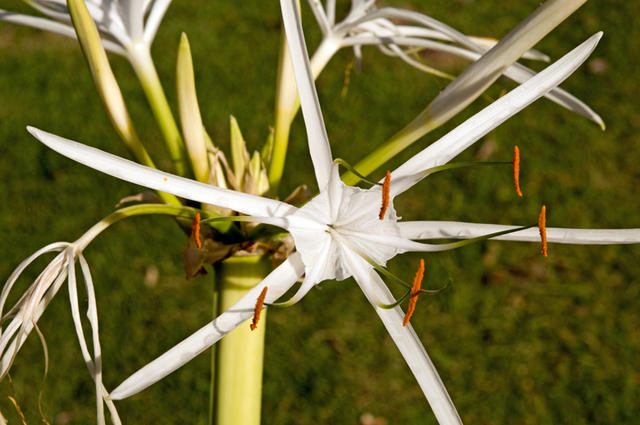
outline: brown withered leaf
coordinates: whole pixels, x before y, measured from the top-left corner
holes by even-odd
[[[191,279],[197,275],[202,274],[206,274],[206,271],[203,265],[216,263],[230,256],[234,249],[234,245],[227,245],[209,238],[201,238],[202,242],[202,247],[198,249],[195,239],[191,236],[183,252],[183,263],[185,270],[187,279]]]
[[[313,196],[311,192],[305,184],[304,184],[295,188],[293,192],[283,201],[290,204],[297,206],[305,203],[310,200]]]

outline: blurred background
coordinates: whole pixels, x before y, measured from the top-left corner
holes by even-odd
[[[634,424],[640,413],[640,246],[589,247],[550,245],[548,258],[541,257],[539,244],[487,242],[426,257],[425,287],[451,286],[435,296],[422,296],[411,322],[423,341],[465,423],[502,424]],[[640,2],[590,1],[535,47],[556,59],[600,29],[605,35],[591,59],[561,86],[591,105],[606,121],[607,131],[543,99],[499,127],[461,155],[465,160],[510,160],[514,143],[521,147],[523,199],[514,194],[510,168],[485,166],[434,175],[395,201],[397,211],[405,219],[453,220],[524,225],[535,222],[541,203],[547,204],[549,226],[597,228],[640,227],[639,65],[640,33],[633,17],[640,15]],[[24,130],[27,124],[124,156],[128,156],[104,113],[77,42],[36,30],[0,22],[0,280],[4,281],[21,260],[47,243],[73,240],[111,211],[120,199],[143,190],[90,170],[46,149]],[[269,313],[264,378],[263,424],[433,424],[436,420],[406,364],[354,281],[326,282],[295,306]],[[212,274],[186,281],[181,256],[187,239],[169,217],[132,218],[105,231],[86,251],[97,290],[106,387],[111,390],[126,377],[211,319]],[[272,122],[280,22],[278,1],[194,1],[173,3],[155,39],[153,54],[166,91],[175,112],[175,61],[180,32],[187,31],[193,52],[199,101],[205,124],[216,144],[227,146],[229,114],[236,116],[251,150],[261,148]],[[365,48],[361,74],[353,72],[346,96],[340,96],[352,51],[341,50],[317,81],[334,154],[354,163],[419,113],[448,82],[419,72],[370,48]],[[43,384],[44,359],[37,335],[31,335],[7,378],[0,385],[0,410],[12,424],[20,421],[7,396],[16,398],[30,425],[42,422],[36,403],[41,389],[44,417],[53,424],[82,424],[95,422],[94,387],[79,352],[64,287],[38,323],[49,345],[50,371]],[[204,354],[159,383],[118,405],[125,424],[205,424],[208,410],[209,354]],[[502,37],[538,6],[538,0],[507,2],[491,0],[423,1],[389,0],[383,4],[418,10],[471,35]],[[110,59],[138,131],[156,161],[168,169],[157,129],[129,63],[113,54]],[[302,119],[296,117],[281,197],[302,183],[314,184]],[[515,85],[501,78],[487,93],[446,126],[425,137],[390,165],[391,169]],[[467,63],[425,51],[424,61],[457,74]],[[391,269],[409,278],[421,257],[408,254],[391,262]],[[306,4],[302,12],[310,51],[318,44],[320,35]],[[20,283],[25,289],[51,258],[43,259],[28,269]],[[1,8],[31,12],[17,1],[2,1]],[[540,70],[545,64],[525,62]]]

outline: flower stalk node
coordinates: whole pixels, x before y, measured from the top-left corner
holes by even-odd
[[[418,269],[414,277],[410,294],[410,298],[408,307],[403,322],[403,326],[405,326],[409,323],[410,319],[413,314],[415,310],[416,305],[418,296],[422,293],[421,284],[423,279],[425,267],[423,258],[422,260],[421,258]]]
[[[260,318],[267,292],[268,288],[265,286],[261,292],[258,298],[254,309],[254,313],[253,317],[252,322],[250,326],[251,331],[254,331],[257,327],[258,322]]]

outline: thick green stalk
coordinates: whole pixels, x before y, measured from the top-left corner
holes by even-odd
[[[188,169],[186,160],[184,143],[179,131],[174,117],[169,105],[158,75],[148,47],[145,43],[134,43],[128,50],[130,61],[137,75],[154,115],[163,135],[177,174],[184,176]]]
[[[263,311],[261,319],[256,330],[250,331],[249,320],[225,336],[217,345],[215,404],[215,425],[260,425],[263,363],[266,311]],[[224,311],[229,308],[267,275],[271,269],[271,261],[264,256],[233,256],[215,266],[218,300],[218,311]]]

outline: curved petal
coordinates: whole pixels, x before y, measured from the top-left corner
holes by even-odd
[[[518,226],[473,223],[446,221],[411,221],[398,223],[401,234],[407,238],[416,240],[421,239],[432,239],[445,238],[466,239],[511,229],[517,228]],[[620,229],[587,229],[546,227],[547,241],[551,243],[594,245],[623,244],[631,244],[640,243],[640,228]],[[496,240],[534,242],[540,242],[540,235],[537,228],[532,228],[492,238]]]
[[[420,152],[406,162],[392,173],[392,179],[400,179],[397,184],[391,184],[392,197],[403,192],[418,182],[423,177],[419,176],[412,178],[403,178],[435,166],[445,164],[490,131],[562,82],[584,62],[594,49],[602,36],[602,32],[598,32],[570,52],[535,76],[491,104],[470,118],[443,137]]]
[[[153,5],[153,7],[150,12],[146,21],[144,31],[144,41],[150,45],[154,39],[160,24],[166,12],[172,1],[173,0],[157,0]]]
[[[129,1],[119,3],[121,15],[123,19],[123,23],[133,43],[143,41],[144,0],[127,0]]]
[[[480,53],[453,45],[426,39],[421,39],[413,37],[398,37],[394,36],[384,37],[370,35],[366,36],[349,37],[343,41],[343,45],[363,44],[374,45],[381,45],[394,44],[399,46],[416,47],[421,47],[433,50],[445,52],[467,59],[474,61],[478,60],[482,55]],[[596,123],[602,128],[604,128],[604,122],[600,116],[586,104],[568,92],[560,88],[555,87],[543,96],[561,106],[586,118]],[[518,83],[523,83],[536,74],[534,71],[516,62],[505,70],[503,75],[508,78]],[[422,63],[413,61],[410,57],[404,57],[397,54],[401,59],[413,66],[426,72],[432,72],[430,68],[423,69],[424,65]]]
[[[392,304],[395,300],[391,293],[375,271],[368,267],[366,262],[351,252],[346,255],[350,268],[356,281],[369,300],[400,351],[423,391],[440,425],[463,424],[449,395],[425,349],[411,325],[403,326],[404,314],[399,306],[392,309],[384,309],[377,306],[377,302]]]
[[[292,213],[297,208],[283,202],[234,191],[205,184],[147,167],[105,152],[43,131],[32,127],[26,127],[30,133],[48,147],[73,160],[102,172],[129,182],[189,199],[237,211],[244,214],[268,217],[281,217]]]
[[[252,316],[257,298],[266,285],[269,289],[265,298],[265,303],[272,303],[288,291],[304,271],[304,265],[299,254],[295,253],[273,271],[260,283],[253,288],[228,310],[159,357],[136,372],[128,378],[110,393],[110,399],[118,400],[123,399],[135,394],[163,378],[188,362],[208,348]]]
[[[329,181],[332,164],[332,155],[312,74],[302,28],[297,4],[298,0],[281,0],[281,6],[284,26],[290,50],[292,63],[296,80],[303,115],[306,126],[309,148],[319,189],[323,190]]]
[[[73,27],[69,25],[47,19],[28,15],[10,12],[0,9],[0,21],[10,22],[48,31],[72,38],[77,38],[76,33]],[[118,44],[103,38],[102,43],[106,50],[124,56],[126,55],[126,51]]]
[[[17,280],[22,273],[32,262],[45,253],[62,251],[67,248],[70,244],[66,242],[55,242],[40,249],[21,262],[15,270],[11,274],[4,285],[0,297],[0,318],[4,317],[3,311],[5,303],[10,291]],[[27,294],[26,293],[15,305],[19,305]],[[1,327],[0,332],[1,334]]]

